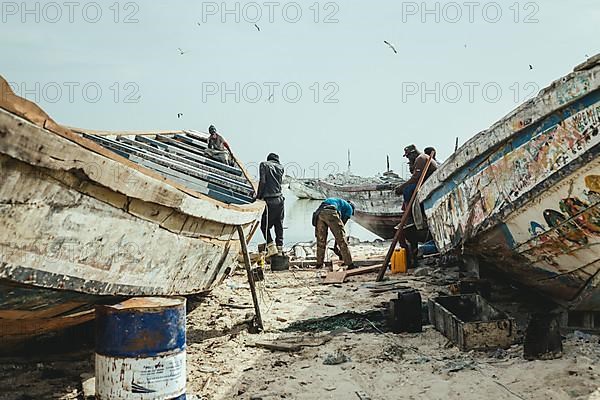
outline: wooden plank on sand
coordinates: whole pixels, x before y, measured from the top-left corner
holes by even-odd
[[[329,272],[322,284],[339,284],[344,283],[345,279],[350,276],[354,276],[373,272],[377,272],[380,268],[378,264],[373,266],[358,268],[350,270],[342,271]]]

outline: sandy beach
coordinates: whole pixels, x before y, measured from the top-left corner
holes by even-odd
[[[505,399],[580,399],[591,400],[600,398],[600,352],[599,337],[576,332],[565,335],[563,358],[546,361],[525,361],[521,341],[506,350],[499,349],[482,352],[462,352],[430,325],[425,325],[422,333],[394,334],[387,329],[384,318],[384,306],[397,292],[373,293],[374,273],[351,277],[342,285],[322,285],[323,270],[293,270],[282,272],[266,272],[264,281],[257,283],[265,329],[261,334],[248,333],[249,321],[253,314],[252,303],[245,274],[242,269],[206,297],[188,301],[187,343],[188,394],[193,398],[217,400],[234,399]],[[82,399],[81,374],[93,374],[93,344],[83,341],[76,350],[53,355],[52,345],[39,348],[35,356],[5,358],[0,369],[0,399]],[[389,276],[390,281],[419,290],[424,301],[448,289],[458,276],[457,268],[437,269],[431,265],[406,274]],[[525,316],[532,305],[514,296],[511,287],[500,282],[494,285],[492,300],[497,307],[508,310],[517,320],[520,338],[523,333]],[[352,246],[353,253],[376,255],[385,251],[385,243]],[[291,351],[272,351],[258,346],[276,344],[292,347]]]

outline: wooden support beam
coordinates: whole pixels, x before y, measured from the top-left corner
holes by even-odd
[[[383,280],[387,268],[390,262],[395,249],[409,216],[411,214],[412,206],[424,181],[431,163],[435,156],[435,151],[433,151],[428,160],[422,172],[416,187],[409,202],[406,206],[396,233],[388,251],[383,264],[381,265],[377,279],[378,282]]]
[[[260,331],[264,330],[262,318],[260,310],[259,302],[256,291],[256,288],[253,275],[252,275],[250,258],[247,246],[247,244],[243,229],[240,225],[237,229],[244,261],[245,268],[247,273],[247,278],[249,283],[254,306],[255,312],[255,318],[257,327]]]

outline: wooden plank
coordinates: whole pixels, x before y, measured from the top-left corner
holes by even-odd
[[[353,263],[358,267],[364,267],[376,265],[380,265],[384,260],[383,258],[378,258],[376,259],[354,260],[353,259]],[[313,267],[317,265],[316,259],[315,258],[311,259],[307,259],[290,261],[289,265],[291,266],[306,267],[313,266]],[[325,265],[332,265],[331,261],[325,263]]]
[[[94,319],[94,309],[86,311],[80,312],[70,315],[60,317],[25,319],[21,319],[17,320],[0,318],[0,330],[3,340],[14,338],[24,339],[30,337],[57,330],[63,329],[90,321]]]
[[[86,146],[38,126],[4,109],[0,109],[0,129],[4,137],[0,142],[0,152],[32,165],[54,170],[79,171],[89,179],[116,192],[138,199],[157,203],[176,209],[184,213],[218,222],[226,222],[234,225],[251,223],[262,214],[264,203],[260,201],[241,207],[216,201],[205,195],[192,191],[177,183],[170,184],[169,180],[126,159],[118,156],[94,142],[80,137],[83,141],[93,143],[98,151],[92,151]]]
[[[250,185],[229,181],[218,175],[207,173],[199,169],[193,169],[186,165],[163,155],[153,154],[124,143],[109,138],[88,136],[90,138],[98,142],[105,147],[118,150],[127,154],[131,154],[148,160],[152,162],[200,180],[210,182],[223,187],[227,189],[247,195],[252,194],[253,190]]]
[[[221,163],[203,155],[181,148],[166,141],[160,141],[155,138],[152,138],[140,136],[136,136],[134,140],[153,146],[160,148],[170,154],[176,154],[180,156],[211,167],[240,177],[247,176],[243,173],[242,169]]]
[[[347,275],[346,276],[346,271],[336,271],[332,272],[328,272],[328,273],[322,284],[339,284],[344,283],[345,280]]]
[[[261,214],[264,207],[264,202],[256,202],[251,206],[242,207],[221,203],[169,180],[152,171],[139,166],[68,129],[58,124],[37,105],[14,94],[7,81],[0,76],[0,89],[4,95],[0,97],[0,125],[3,129],[3,135],[13,138],[0,141],[0,151],[5,153],[8,147],[12,156],[34,165],[43,165],[53,169],[80,169],[85,173],[89,173],[100,166],[103,171],[118,171],[117,163],[125,168],[121,175],[126,175],[124,182],[144,180],[144,184],[134,197],[145,199],[152,197],[152,201],[162,203],[168,198],[177,206],[184,206],[205,214],[208,219],[219,221],[223,217],[235,225],[233,220],[250,216],[254,219],[254,211]],[[103,178],[105,185],[121,192],[133,190],[132,185],[124,185],[111,179]],[[239,160],[238,165],[252,185],[257,187]],[[198,205],[192,198],[200,199],[202,203],[211,203],[209,207]],[[54,155],[49,154],[51,150],[58,150]],[[65,141],[56,140],[57,135]],[[69,142],[73,146],[68,146],[64,141]],[[97,171],[93,176],[98,177]],[[47,138],[51,134],[53,139]]]
[[[176,154],[169,153],[165,150],[150,145],[127,137],[117,137],[117,141],[142,150],[156,154],[168,159],[177,161],[192,168],[199,169],[218,176],[225,180],[252,188],[245,178],[230,173],[190,159]]]
[[[403,234],[403,230],[409,216],[412,215],[412,212],[403,212],[401,220],[397,228],[397,231],[386,255],[385,259],[380,268],[377,279],[378,282],[383,280],[386,271],[396,247],[397,244]],[[406,211],[412,210],[412,207],[417,197],[425,179],[430,166],[435,157],[436,152],[434,150],[431,155],[430,155],[424,168],[420,175],[417,185],[408,203],[405,208]]]
[[[208,145],[207,143],[188,136],[186,135],[177,134],[173,136],[176,140],[180,140],[188,144],[201,149],[208,149]]]
[[[367,266],[369,267],[358,268],[346,271],[346,275],[347,277],[359,275],[379,271],[380,266],[378,265]]]
[[[241,249],[243,255],[245,268],[247,273],[247,278],[250,286],[253,303],[255,311],[255,320],[257,327],[260,331],[264,330],[260,307],[255,285],[254,278],[251,269],[251,265],[250,258],[247,246],[245,235],[242,227],[238,226],[237,228]]]

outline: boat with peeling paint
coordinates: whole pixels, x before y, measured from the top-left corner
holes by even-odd
[[[318,186],[318,180],[310,178],[297,178],[289,177],[288,185],[290,190],[296,197],[300,199],[319,200],[325,200],[325,195],[321,191]]]
[[[353,203],[355,207],[355,214],[352,219],[366,229],[384,239],[392,239],[396,233],[394,227],[399,223],[403,212],[403,202],[402,197],[395,194],[394,189],[405,181],[392,171],[388,171],[380,177],[374,178],[362,178],[363,182],[351,183],[332,183],[324,181],[319,181],[319,189],[328,197],[335,197],[344,199]]]
[[[265,203],[253,199],[255,187],[248,174],[236,159],[232,166],[217,161],[206,148],[207,134],[194,131],[122,133],[102,132],[68,128],[58,124],[36,105],[15,95],[5,81],[0,77],[0,169],[2,178],[0,182],[0,336],[3,341],[29,336],[77,324],[93,318],[92,304],[106,299],[133,296],[173,296],[205,293],[232,273],[240,247],[237,229],[241,225],[248,241],[257,229]]]
[[[570,310],[569,325],[600,329],[600,134],[600,54],[575,68],[573,72],[556,81],[488,129],[476,135],[452,155],[425,184],[419,194],[419,201],[424,207],[427,223],[439,250],[444,253],[461,252],[507,274],[515,280],[546,295]]]

